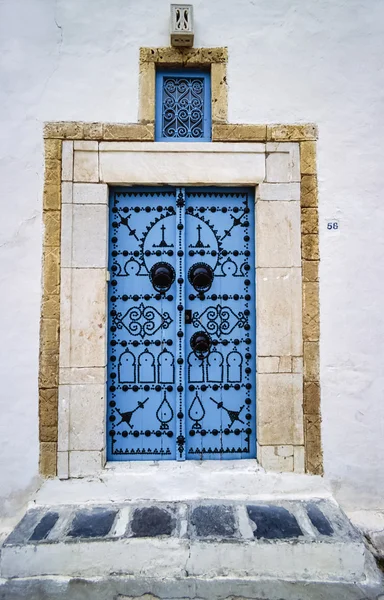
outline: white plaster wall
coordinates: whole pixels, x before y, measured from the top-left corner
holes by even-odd
[[[231,122],[317,122],[320,130],[319,151],[321,248],[321,371],[325,470],[340,498],[349,507],[378,507],[384,503],[384,470],[381,456],[384,446],[383,360],[384,356],[383,279],[384,246],[382,196],[384,173],[382,162],[384,75],[384,4],[379,0],[236,0],[195,0],[196,46],[229,45],[229,117]],[[1,380],[0,399],[0,493],[3,503],[2,513],[13,513],[37,484],[38,452],[37,385],[41,266],[41,207],[43,175],[42,121],[52,120],[136,121],[137,115],[139,45],[168,45],[168,0],[0,0],[0,277],[2,293],[0,299]],[[340,221],[340,234],[327,234],[325,219],[337,217]]]

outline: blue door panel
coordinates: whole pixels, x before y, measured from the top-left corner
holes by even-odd
[[[108,460],[162,460],[251,458],[255,456],[255,308],[254,255],[254,202],[249,190],[234,190],[155,188],[117,188],[111,191],[110,203],[108,385]]]
[[[186,401],[186,457],[192,459],[223,459],[250,458],[256,455],[255,416],[255,321],[254,206],[253,198],[249,190],[216,190],[186,189],[186,308],[192,312],[191,324],[186,325],[187,380]],[[208,290],[195,290],[191,274],[195,264],[206,265],[212,270],[212,283]],[[211,344],[210,350],[206,356],[196,357],[190,341],[197,332],[204,332],[209,336]]]
[[[108,456],[110,460],[152,460],[175,459],[175,354],[176,326],[174,309],[177,283],[173,282],[167,294],[159,294],[153,287],[149,275],[154,264],[167,260],[174,270],[176,266],[176,234],[175,189],[156,190],[152,189],[135,191],[113,190],[110,199],[109,297],[108,386]]]

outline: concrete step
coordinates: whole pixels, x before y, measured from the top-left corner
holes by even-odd
[[[222,598],[229,597],[282,599],[287,598],[377,598],[383,591],[380,576],[373,565],[362,538],[333,499],[313,499],[300,501],[282,500],[274,502],[246,501],[126,502],[118,505],[111,503],[98,506],[70,505],[42,506],[29,510],[4,543],[1,552],[1,576],[4,580],[0,590],[0,598],[40,598],[93,598],[132,598],[148,594],[160,594],[147,598]],[[87,587],[82,586],[77,596],[78,579],[87,580]],[[301,595],[313,588],[312,595]]]

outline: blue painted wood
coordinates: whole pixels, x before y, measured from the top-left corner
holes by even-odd
[[[211,100],[210,73],[189,69],[183,70],[157,70],[156,75],[156,96],[155,141],[211,141]]]
[[[167,188],[157,189],[113,189],[110,194],[109,295],[108,386],[108,460],[159,460],[176,458],[176,416],[175,373],[177,357],[175,353],[176,335],[175,304],[177,284],[175,280],[165,294],[154,289],[150,276],[151,268],[159,262],[166,262],[172,269],[176,270],[176,190]]]
[[[254,203],[252,193],[247,189],[118,188],[111,191],[110,208],[109,296],[108,425],[108,460],[221,459],[248,458],[256,456],[255,413],[255,320]],[[205,337],[210,347],[207,353],[196,351],[196,338]],[[195,277],[197,268],[208,274],[208,282]],[[159,267],[167,277],[158,279]]]
[[[254,231],[254,200],[250,190],[207,190],[186,188],[186,275],[186,308],[192,310],[192,323],[186,327],[187,379],[186,404],[186,454],[188,459],[223,459],[250,458],[256,456],[255,371],[256,349]],[[198,263],[209,266],[213,274],[212,286],[207,290],[196,290],[190,281],[194,266]],[[190,340],[199,331],[209,335],[212,343],[211,350],[207,356],[197,357],[192,350]]]

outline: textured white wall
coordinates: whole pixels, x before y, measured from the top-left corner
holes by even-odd
[[[384,446],[383,360],[384,356],[383,273],[384,249],[382,195],[384,176],[381,153],[384,130],[384,37],[383,33],[384,5],[380,0],[283,0],[274,3],[261,0],[195,0],[196,46],[229,46],[229,117],[231,122],[317,122],[320,130],[319,153],[321,252],[321,369],[324,455],[326,475],[332,480],[339,497],[350,506],[380,506],[384,496],[384,473],[381,456]],[[0,495],[5,501],[3,512],[13,511],[37,482],[38,441],[37,396],[38,345],[41,274],[41,220],[43,172],[42,122],[52,120],[136,121],[137,115],[139,45],[167,46],[170,0],[0,0],[0,195],[1,201],[0,236],[0,272],[1,290],[0,333],[2,356],[0,363],[1,388],[0,395]],[[340,234],[327,234],[325,219],[335,217],[340,220]]]

